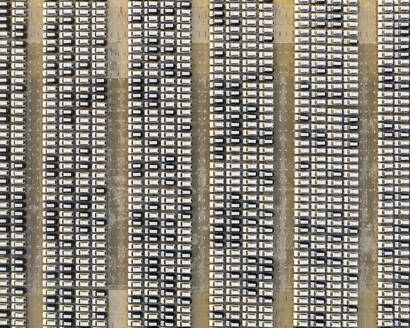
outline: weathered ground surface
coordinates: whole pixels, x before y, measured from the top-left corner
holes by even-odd
[[[359,55],[360,61],[359,65],[360,143],[360,226],[359,263],[359,328],[371,328],[377,326],[377,198],[377,78],[377,1],[371,0],[361,0],[359,8]]]
[[[275,215],[276,219],[275,236],[275,263],[274,326],[278,327],[289,328],[293,327],[292,317],[293,307],[293,264],[294,202],[294,59],[294,7],[292,1],[276,1],[275,6],[274,24],[275,32],[275,106],[274,128],[275,144],[275,164],[274,169],[275,177]]]
[[[42,327],[42,172],[42,58],[43,54],[42,49],[42,12],[43,0],[26,1],[28,5],[27,48],[27,99],[26,122],[26,146],[28,150],[26,158],[27,162],[27,236],[27,319],[29,328],[38,328]]]
[[[193,224],[192,228],[193,242],[192,259],[193,263],[192,298],[192,327],[199,328],[208,328],[208,313],[209,239],[209,145],[209,22],[209,4],[207,0],[192,0],[192,104],[192,136],[193,150],[192,154],[193,184]]]
[[[128,229],[128,190],[127,186],[128,170],[127,156],[128,152],[128,55],[128,0],[108,1],[107,24],[108,29],[107,52],[108,56],[107,71],[108,106],[107,121],[108,126],[107,133],[107,179],[108,191],[107,198],[108,234],[107,238],[108,244],[108,288],[109,292],[108,305],[108,327],[113,328],[127,328],[127,299]]]

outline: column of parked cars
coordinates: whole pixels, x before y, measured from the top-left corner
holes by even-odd
[[[26,80],[26,24],[27,4],[25,0],[14,0],[10,1],[0,1],[0,327],[26,327],[26,236],[25,232],[26,216],[26,180],[25,176],[26,158],[26,135],[25,131],[26,103],[26,94],[25,90]]]
[[[273,112],[273,1],[234,1],[210,0],[210,139],[211,147],[210,170],[210,280],[209,285],[210,327],[273,327],[273,246],[274,208],[273,135],[274,131]]]
[[[44,327],[107,327],[106,252],[106,102],[106,9],[107,4],[105,0],[82,0],[76,1],[44,0],[43,81],[43,323]]]
[[[357,327],[358,296],[359,176],[359,154],[358,69],[358,0],[295,0],[295,206],[294,281],[294,327]]]
[[[129,207],[128,295],[128,327],[191,327],[191,252],[192,188],[191,173],[192,169],[191,118],[191,1],[173,0],[149,1],[129,1],[128,17],[129,21],[129,107],[128,131],[129,197],[128,201]]]
[[[409,54],[410,38],[410,2],[406,0],[378,0],[378,72],[379,76],[378,109],[378,202],[378,229],[379,233],[378,244],[378,327],[410,327],[410,236],[409,232],[410,220],[410,73],[410,58]]]

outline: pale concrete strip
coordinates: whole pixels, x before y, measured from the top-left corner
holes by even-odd
[[[294,97],[294,12],[293,1],[289,2],[276,1],[274,21],[275,41],[274,61],[275,69],[275,115],[274,119],[275,161],[274,171],[275,177],[275,215],[276,221],[275,234],[275,261],[274,268],[275,272],[274,321],[274,327],[289,328],[293,327],[293,247],[294,225]]]
[[[209,163],[210,155],[209,132],[209,10],[209,1],[193,0],[192,5],[192,20],[193,24],[192,37],[192,123],[192,135],[193,203],[193,221],[192,232],[193,236],[192,263],[192,328],[207,328],[209,315],[208,306],[209,258]]]
[[[294,230],[294,105],[293,44],[276,44],[275,53],[275,77],[276,81],[275,92],[275,127],[274,131],[275,149],[275,210],[276,225],[274,234],[275,236],[275,263],[274,267],[275,273],[275,295],[274,299],[275,315],[275,327],[284,327],[288,328],[292,327],[293,305],[293,252]]]
[[[108,232],[108,251],[108,324],[109,328],[127,328],[127,286],[128,282],[127,273],[128,259],[127,255],[128,245],[128,193],[127,186],[128,166],[127,162],[128,146],[128,110],[127,106],[128,90],[127,76],[128,72],[128,59],[127,55],[128,29],[127,21],[128,5],[128,0],[107,1],[108,8],[107,15],[108,38],[107,43],[107,78],[108,98],[107,125],[107,183],[108,189],[107,202]]]
[[[42,64],[43,60],[42,43],[42,23],[43,19],[42,10],[43,0],[31,0],[26,2],[28,6],[27,29],[27,89],[26,126],[27,168],[26,172],[27,196],[27,277],[27,328],[38,328],[42,327],[42,210]]]
[[[377,196],[377,79],[377,1],[371,0],[360,0],[359,5],[359,56],[360,60],[359,67],[360,141],[360,199],[360,218],[359,273],[359,310],[358,314],[359,328],[372,328],[377,326]]]

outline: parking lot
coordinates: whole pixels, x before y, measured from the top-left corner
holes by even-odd
[[[273,103],[273,65],[273,4],[244,2],[241,5],[235,1],[216,1],[210,1],[210,153],[210,262],[209,301],[210,305],[209,322],[210,327],[273,327],[273,235],[275,219],[273,201],[274,190],[273,117],[274,110]],[[248,19],[240,20],[241,14]]]
[[[358,327],[358,320],[359,238],[359,159],[358,38],[358,0],[344,1],[334,5],[307,0],[297,0],[295,8],[295,202],[294,298],[295,310],[293,315],[295,327]]]
[[[409,251],[410,199],[410,166],[410,63],[409,50],[410,38],[409,34],[410,8],[409,1],[404,0],[398,1],[381,0],[378,7],[378,42],[379,46],[378,57],[379,80],[378,91],[378,230],[378,302],[379,310],[377,323],[379,327],[408,327],[410,323],[410,260]]]
[[[373,0],[343,0],[343,15],[336,0],[329,13],[323,14],[319,1],[298,0],[298,6],[279,1],[256,8],[250,0],[239,11],[235,1],[212,1],[210,39],[208,1],[192,0],[192,44],[189,44],[189,6],[180,2],[176,9],[162,1],[163,7],[151,2],[125,0],[66,1],[44,0],[13,0],[10,4],[10,32],[0,23],[0,101],[10,112],[3,111],[0,133],[0,205],[1,215],[0,248],[0,324],[34,328],[64,326],[124,327],[153,325],[204,328],[210,326],[336,327],[342,322],[350,327],[405,327],[408,322],[408,217],[409,213],[408,124],[408,11],[408,0],[380,0],[379,28],[380,60],[376,62],[377,46],[371,39],[376,12],[362,7]],[[378,99],[387,105],[376,109],[377,63],[381,72]],[[245,12],[248,19],[237,26],[238,13]],[[344,36],[335,30],[342,14]],[[333,290],[325,302],[331,309],[324,311],[324,293]],[[341,40],[352,44],[343,46],[343,57],[338,50]],[[246,214],[246,222],[238,222],[238,213]],[[324,38],[323,31],[334,31],[333,37]],[[259,18],[257,31],[252,24],[256,14]],[[255,229],[255,219],[267,219]],[[252,79],[256,69],[262,81]],[[236,52],[243,41],[246,51]],[[292,27],[296,18],[296,40]],[[142,15],[149,25],[141,24]]]
[[[26,325],[26,259],[26,210],[27,206],[26,181],[26,133],[25,129],[26,119],[25,113],[27,100],[26,89],[27,74],[26,70],[27,54],[27,45],[25,41],[27,26],[27,6],[26,1],[14,1],[12,4],[2,1],[0,7],[2,14],[0,25],[0,126],[0,261],[0,325],[5,326],[22,327]]]
[[[107,277],[106,238],[106,128],[106,40],[107,36],[106,21],[106,13],[107,5],[105,1],[82,2],[66,1],[45,1],[43,7],[43,145],[43,327],[68,326],[86,326],[103,327],[107,326],[107,305],[108,301],[106,286]]]
[[[171,1],[158,2],[131,1],[129,7],[129,52],[128,161],[128,206],[129,214],[128,277],[128,327],[155,326],[191,327],[191,307],[192,184],[191,91],[191,2],[182,0],[176,5]]]

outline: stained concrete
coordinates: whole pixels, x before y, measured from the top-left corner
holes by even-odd
[[[26,121],[26,146],[28,150],[26,154],[27,166],[26,172],[27,192],[27,242],[27,328],[38,328],[42,327],[42,80],[43,76],[42,63],[43,56],[42,45],[42,10],[43,0],[26,1],[28,6],[27,29],[27,98]]]
[[[192,0],[192,7],[192,129],[192,167],[193,209],[192,240],[193,245],[192,252],[192,271],[193,275],[192,284],[192,328],[208,328],[208,310],[209,256],[209,162],[210,156],[209,145],[209,4],[208,0]]]
[[[108,188],[107,199],[107,210],[108,224],[107,229],[108,261],[108,328],[127,328],[127,294],[128,278],[127,274],[128,258],[128,165],[127,157],[128,153],[128,29],[128,0],[123,0],[107,1],[107,26],[108,30],[107,45],[107,88],[108,92],[107,99],[107,184]]]
[[[378,200],[377,189],[377,1],[371,0],[360,0],[359,7],[359,107],[360,138],[359,143],[360,147],[359,154],[360,158],[359,169],[360,202],[359,225],[359,281],[358,328],[373,328],[377,326],[377,204]]]
[[[275,200],[275,230],[274,235],[275,247],[274,254],[275,260],[274,273],[274,327],[293,328],[293,252],[294,218],[294,7],[292,1],[288,2],[276,1],[274,9],[274,31],[275,35],[274,62],[275,67],[274,80],[275,86],[274,133],[275,143],[274,147]]]

